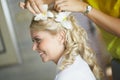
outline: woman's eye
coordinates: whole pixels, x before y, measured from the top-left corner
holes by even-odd
[[[37,38],[31,40],[34,42],[39,43],[41,42],[41,39]]]
[[[39,43],[41,42],[41,39],[36,39],[36,42]]]

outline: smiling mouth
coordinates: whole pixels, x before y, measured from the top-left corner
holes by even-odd
[[[38,52],[41,57],[44,57],[45,55],[45,53],[43,52]]]
[[[43,52],[38,52],[38,53],[40,56],[44,54]]]

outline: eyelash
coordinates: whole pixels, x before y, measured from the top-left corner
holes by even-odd
[[[39,43],[41,42],[41,39],[37,38],[31,40],[34,42]]]

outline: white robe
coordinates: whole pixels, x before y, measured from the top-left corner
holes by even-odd
[[[73,64],[68,66],[68,67],[63,70],[62,71],[57,68],[57,74],[55,80],[96,80],[95,77],[87,63],[79,56],[76,56],[75,60]],[[58,67],[62,61],[62,59],[60,59],[57,65]]]

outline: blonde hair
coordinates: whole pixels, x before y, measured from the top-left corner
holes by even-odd
[[[42,30],[46,30],[55,35],[55,34],[61,30],[64,30],[66,33],[66,37],[65,48],[66,48],[64,52],[65,60],[63,61],[61,66],[60,67],[62,70],[67,67],[67,66],[72,64],[74,61],[74,57],[75,53],[74,55],[75,52],[78,56],[79,55],[86,61],[93,72],[97,79],[98,80],[100,80],[102,75],[102,71],[101,70],[96,62],[97,61],[96,59],[96,55],[90,48],[87,44],[88,44],[87,41],[87,34],[85,30],[81,27],[77,25],[75,20],[73,16],[70,16],[66,19],[70,21],[71,21],[73,29],[72,27],[72,31],[71,29],[67,29],[64,27],[58,22],[56,22],[54,18],[49,18],[46,20],[42,20],[36,21],[32,20],[30,27],[31,30],[39,31]],[[56,12],[54,11],[52,12],[56,14]]]

